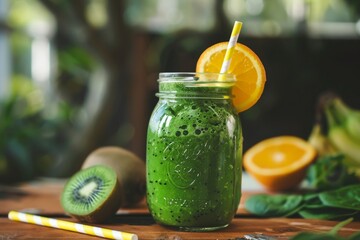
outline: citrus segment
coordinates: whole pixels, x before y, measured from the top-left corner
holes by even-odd
[[[253,106],[259,99],[263,91],[266,79],[265,69],[262,63],[256,54],[249,48],[242,44],[236,43],[230,65],[227,73],[235,75],[236,83],[233,89],[233,94],[234,96],[233,103],[239,113],[246,110]],[[207,48],[201,55],[198,60],[196,68],[196,72],[202,72],[219,73],[224,59],[228,43],[226,42],[221,42]]]
[[[243,161],[245,170],[269,190],[279,191],[293,188],[297,186],[305,176],[306,169],[316,157],[316,151],[314,147],[304,140],[298,137],[292,136],[278,136],[280,137],[275,137],[264,140],[256,144],[245,152]]]

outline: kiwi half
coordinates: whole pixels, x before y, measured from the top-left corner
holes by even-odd
[[[115,170],[117,174],[118,180],[123,190],[123,207],[130,207],[135,205],[144,199],[146,191],[146,177],[145,170],[146,172],[145,162],[133,153],[125,149],[119,147],[113,146],[108,146],[99,148],[90,153],[83,163],[82,170],[95,165],[101,165],[108,166]]]
[[[122,202],[121,195],[122,197],[121,188],[118,183],[116,172],[108,166],[97,165],[78,172],[69,179],[64,188],[61,198],[61,204],[65,211],[72,216],[83,222],[98,223],[106,221],[113,216],[120,207]]]

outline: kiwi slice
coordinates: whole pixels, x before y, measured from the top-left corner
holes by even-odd
[[[133,153],[125,149],[119,147],[113,146],[108,146],[99,148],[90,153],[83,163],[82,170],[95,165],[102,165],[111,167],[117,174],[118,180],[123,190],[123,207],[131,207],[137,204],[143,200],[145,196],[146,190],[146,171],[145,162]]]
[[[118,182],[116,172],[108,166],[97,165],[78,172],[71,177],[66,184],[62,193],[61,200],[61,204],[65,211],[72,216],[83,222],[99,223],[107,220],[112,217],[121,206],[122,196],[121,189]]]

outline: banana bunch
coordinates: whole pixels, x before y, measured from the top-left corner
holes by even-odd
[[[309,137],[308,142],[315,147],[319,156],[331,155],[335,155],[339,153],[339,152],[325,134],[321,124],[318,121],[313,127]]]
[[[339,153],[345,154],[345,164],[354,170],[358,175],[360,172],[360,110],[351,108],[343,102],[341,98],[335,95],[331,95],[331,97],[327,96],[326,100],[322,102],[322,113],[324,114],[327,125],[326,131],[319,121],[315,124],[309,137],[308,142],[316,148],[320,156],[327,155],[333,155]]]

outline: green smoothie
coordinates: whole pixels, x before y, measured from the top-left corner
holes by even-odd
[[[239,204],[241,187],[242,132],[239,118],[232,105],[231,98],[231,86],[227,85],[198,84],[196,80],[177,78],[175,82],[170,80],[160,81],[159,101],[153,112],[149,123],[147,139],[147,202],[151,213],[156,221],[162,224],[186,230],[203,231],[226,227],[231,221]]]

